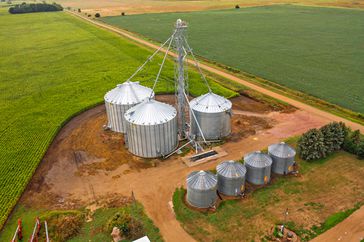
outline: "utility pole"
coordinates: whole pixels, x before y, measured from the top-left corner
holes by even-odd
[[[177,19],[175,27],[176,27],[175,40],[177,53],[177,57],[176,61],[177,65],[176,70],[177,68],[177,76],[176,74],[177,82],[176,94],[177,98],[178,132],[181,140],[187,137],[186,114],[185,109],[186,105],[185,94],[185,73],[184,60],[187,53],[186,52],[184,46],[184,34],[187,28],[187,24],[180,19]]]

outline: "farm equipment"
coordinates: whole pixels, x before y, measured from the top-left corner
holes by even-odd
[[[40,235],[41,229],[42,228],[41,223],[38,217],[37,216],[35,223],[31,238],[30,238],[29,242],[37,242],[40,240],[38,240]],[[18,224],[16,230],[12,239],[11,242],[22,241],[23,239],[22,229],[23,230],[22,224],[22,220],[20,219],[18,219]],[[44,225],[44,227],[46,235],[46,242],[49,242],[48,229],[47,223],[45,220]]]
[[[22,230],[22,223],[21,219],[18,219],[18,224],[16,230],[12,239],[11,242],[15,242],[18,237],[18,241],[21,241],[23,239]]]

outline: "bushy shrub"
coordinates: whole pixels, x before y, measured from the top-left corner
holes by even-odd
[[[305,160],[313,160],[322,158],[326,157],[327,153],[325,144],[324,140],[324,136],[320,130],[316,129],[311,129],[302,135],[299,140],[297,146],[300,157]]]
[[[237,5],[236,4],[235,9],[240,9],[240,7],[241,6]]]
[[[81,9],[79,8],[78,7],[78,12],[81,13]]]
[[[125,16],[125,12],[122,12],[121,15],[124,16]]]
[[[364,141],[360,141],[362,142],[358,145],[357,149],[357,153],[356,153],[359,159],[364,159]]]
[[[101,15],[98,13],[96,13],[95,16],[97,18],[99,18]]]
[[[361,143],[361,139],[360,137],[361,135],[359,130],[357,130],[352,132],[346,136],[343,145],[343,149],[348,152],[353,154],[357,154],[358,152],[359,144]]]
[[[336,122],[332,122],[320,128],[320,130],[322,133],[324,137],[324,142],[326,149],[327,154],[328,154],[332,153],[341,149],[347,134],[346,128],[344,124]]]
[[[9,13],[14,14],[28,13],[35,12],[46,12],[59,11],[63,11],[63,7],[60,5],[55,3],[51,4],[43,3],[35,3],[37,4],[32,3],[28,4],[26,3],[22,3],[9,8]]]
[[[115,214],[110,220],[107,225],[108,232],[112,233],[111,232],[114,227],[115,227],[119,228],[122,233],[122,234],[126,239],[133,240],[137,239],[143,236],[145,233],[142,223],[133,217],[128,213],[124,210],[121,210],[121,211]]]

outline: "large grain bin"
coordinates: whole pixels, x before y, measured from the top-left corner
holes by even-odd
[[[258,151],[247,154],[244,158],[244,163],[246,167],[247,171],[246,180],[251,183],[256,185],[260,185],[269,183],[270,179],[271,173],[272,160],[270,156],[259,151]]]
[[[178,146],[176,109],[170,105],[152,99],[148,99],[129,109],[124,116],[126,121],[126,125],[128,148],[130,152],[138,156],[147,158],[160,157],[171,153]]]
[[[219,164],[216,169],[217,170],[218,188],[217,188],[220,193],[230,196],[238,196],[244,191],[245,177],[247,171],[244,165],[239,162],[236,162],[232,160],[228,161],[225,161]]]
[[[154,97],[154,92],[149,88],[145,87],[141,85],[137,82],[130,82],[128,81],[121,84],[119,84],[113,89],[106,93],[104,97],[106,110],[108,121],[107,125],[112,131],[124,133],[126,132],[124,115],[127,110],[149,97]]]
[[[296,152],[292,147],[287,144],[283,142],[280,143],[271,145],[268,148],[268,153],[271,157],[273,161],[272,168],[272,172],[276,173],[277,174],[287,174],[289,173],[293,170],[293,166],[295,162],[294,160],[296,153]]]
[[[190,102],[191,112],[193,111],[197,120],[199,124],[205,139],[210,140],[217,140],[227,136],[231,133],[231,127],[232,103],[227,99],[211,92],[207,93],[194,99]],[[190,117],[191,121],[191,134],[195,135],[198,137],[202,137],[202,136],[194,118],[191,113]]]
[[[207,208],[212,206],[215,204],[217,197],[217,176],[209,172],[203,171],[194,171],[188,175],[187,180],[187,202],[191,205],[195,207],[202,208]]]

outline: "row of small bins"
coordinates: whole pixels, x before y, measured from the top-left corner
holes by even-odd
[[[187,202],[194,207],[203,208],[211,207],[216,201],[217,197],[217,191],[222,194],[229,196],[239,196],[245,189],[245,180],[250,183],[256,185],[266,184],[270,182],[271,172],[278,174],[288,174],[293,170],[294,158],[296,153],[294,149],[283,142],[269,146],[267,154],[258,151],[247,154],[244,158],[244,164],[230,160],[220,163],[216,168],[216,175],[208,171],[195,171],[189,174],[187,178]]]

